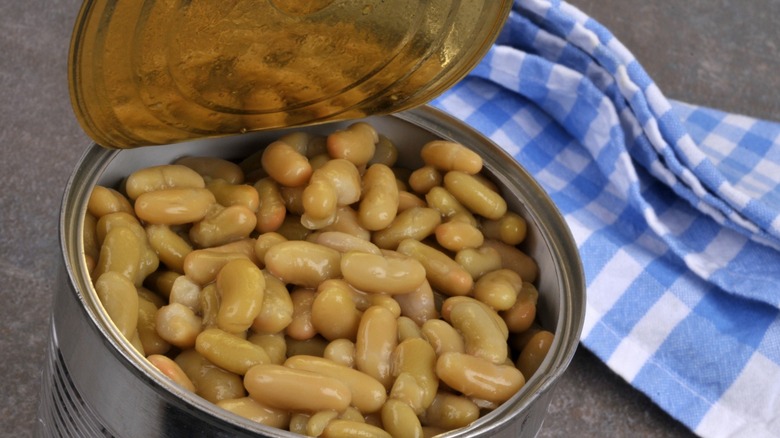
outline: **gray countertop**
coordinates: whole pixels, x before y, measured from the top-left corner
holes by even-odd
[[[40,376],[48,332],[48,324],[59,254],[57,235],[58,210],[63,187],[89,141],[78,126],[70,107],[66,74],[68,45],[73,23],[80,5],[80,0],[29,0],[0,2],[0,52],[0,81],[3,97],[0,107],[0,144],[3,156],[0,169],[0,231],[0,356],[0,371],[6,382],[0,402],[0,428],[3,436],[31,436],[37,406]],[[776,0],[729,1],[725,0],[656,1],[632,0],[575,0],[571,2],[607,26],[639,59],[667,97],[768,119],[780,120],[780,32],[775,22],[780,15],[780,3]],[[556,390],[541,437],[586,436],[608,436],[683,437],[693,435],[612,372],[582,347]]]

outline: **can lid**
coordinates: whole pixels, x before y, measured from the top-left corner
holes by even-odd
[[[465,76],[482,58],[496,38],[511,9],[512,0],[231,0],[114,2],[103,0],[84,0],[74,29],[69,56],[69,81],[72,106],[82,129],[97,143],[105,147],[120,148],[167,144],[203,137],[232,135],[250,131],[299,126],[397,112],[427,103]]]

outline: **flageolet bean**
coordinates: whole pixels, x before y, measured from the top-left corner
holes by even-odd
[[[432,319],[425,322],[421,328],[421,332],[424,339],[433,347],[436,354],[438,356],[446,352],[457,352],[461,353],[465,352],[465,347],[463,338],[454,327],[444,320],[438,319]]]
[[[189,235],[191,241],[198,246],[202,248],[222,245],[249,237],[250,233],[255,230],[257,218],[254,212],[241,205],[235,205],[227,207],[222,207],[216,204],[217,208],[213,208],[203,219],[197,222],[190,228]]]
[[[197,335],[201,332],[202,320],[190,308],[178,303],[172,303],[158,309],[155,321],[158,334],[165,340],[171,344],[183,349],[191,348],[195,346],[195,342]]]
[[[279,192],[282,199],[287,210],[287,215],[294,215],[299,216],[303,214],[305,210],[303,204],[303,194],[306,187],[304,184],[303,186],[293,187],[279,186]]]
[[[357,309],[352,297],[353,293],[342,280],[328,280],[319,285],[313,301],[311,311],[311,321],[314,329],[321,335],[330,341],[341,339],[355,340],[362,313]]]
[[[328,343],[323,353],[323,357],[337,363],[350,368],[354,368],[355,362],[355,343],[347,339],[342,339],[337,339]]]
[[[336,131],[327,136],[327,148],[329,155],[335,159],[343,158],[349,161],[358,167],[365,166],[373,156],[376,148],[376,143],[379,141],[378,134],[372,126],[363,122],[359,122],[351,125],[345,129]]]
[[[288,214],[285,218],[280,227],[275,231],[279,234],[292,241],[301,240],[306,240],[307,236],[313,231],[307,228],[302,224],[301,217]]]
[[[435,168],[431,166],[424,166],[412,171],[412,172],[409,178],[409,187],[416,193],[423,195],[427,194],[433,187],[440,186],[443,180],[442,174]]]
[[[183,165],[170,164],[149,167],[137,170],[128,176],[125,183],[125,191],[131,200],[135,200],[145,193],[169,189],[201,189],[205,188],[205,182],[202,177],[195,171]]]
[[[423,421],[426,425],[449,430],[457,429],[468,425],[479,418],[480,410],[478,406],[466,397],[440,391],[435,398],[422,417]]]
[[[232,184],[222,179],[215,179],[210,181],[206,184],[206,188],[215,196],[217,203],[226,207],[234,205],[241,205],[256,213],[258,210],[260,202],[259,193],[253,186],[246,184]]]
[[[276,428],[285,429],[288,427],[290,420],[290,413],[285,410],[276,409],[265,406],[250,397],[242,397],[235,399],[226,399],[218,401],[216,405],[223,409],[255,422]]]
[[[188,307],[196,314],[201,312],[200,302],[201,286],[188,277],[183,275],[176,278],[172,286],[169,297],[169,302],[182,304]]]
[[[279,409],[291,411],[312,413],[327,410],[343,411],[351,404],[351,392],[345,384],[334,378],[310,371],[295,369],[279,365],[270,364],[254,365],[248,370],[244,378],[244,385],[252,398],[262,404]]]
[[[474,298],[486,304],[497,311],[507,310],[515,304],[519,293],[523,286],[523,281],[517,273],[508,269],[501,269],[487,273],[484,275],[475,283],[473,293]]]
[[[262,347],[228,332],[215,328],[211,328],[203,331],[196,337],[195,348],[197,352],[214,364],[225,370],[242,376],[254,365],[271,363],[271,359]]]
[[[177,272],[168,270],[159,270],[146,277],[144,281],[144,285],[164,299],[168,299],[174,282],[181,274]]]
[[[381,254],[381,250],[374,244],[369,241],[348,233],[337,231],[324,231],[309,236],[311,242],[326,246],[342,253],[346,253],[350,251],[356,251],[379,255]]]
[[[224,159],[215,157],[197,156],[188,156],[177,159],[173,164],[182,165],[194,170],[206,180],[208,181],[221,179],[230,184],[242,184],[244,181],[244,174],[239,165]]]
[[[137,217],[149,223],[175,225],[196,222],[204,218],[216,201],[213,194],[205,188],[174,188],[142,193],[135,201],[134,207]]]
[[[191,392],[195,392],[195,386],[178,364],[168,357],[161,354],[150,354],[146,359],[167,377],[183,388]]]
[[[375,146],[375,151],[368,163],[370,165],[379,163],[391,167],[396,163],[398,156],[398,149],[389,138],[381,134],[378,134],[378,141]]]
[[[275,141],[266,147],[263,153],[261,161],[263,169],[268,173],[268,175],[281,185],[289,187],[299,187],[304,185],[309,179],[312,173],[312,169],[306,157],[290,145],[282,141]]]
[[[507,210],[507,206],[506,202],[499,193],[490,189],[473,176],[463,172],[455,171],[449,171],[444,176],[444,186],[458,201],[472,212],[489,219],[497,219],[503,216]]]
[[[501,403],[507,400],[519,390],[525,383],[523,375],[518,369],[511,365],[496,364],[482,358],[463,353],[449,352],[439,356],[436,365],[436,371],[439,378],[450,387],[469,397],[486,400],[497,403]]]
[[[191,380],[196,389],[196,394],[213,403],[217,403],[221,400],[242,398],[246,395],[241,376],[223,369],[215,365],[209,361],[194,349],[189,349],[178,354],[174,360]]]
[[[262,271],[253,263],[249,260],[240,258],[231,261],[224,265],[217,275],[216,284],[220,299],[220,303],[217,318],[217,325],[223,330],[233,333],[243,332],[251,327],[255,319],[261,312],[266,287],[265,278]]]
[[[433,233],[435,229],[441,222],[441,217],[438,211],[430,208],[422,207],[420,208],[412,208],[404,211],[397,215],[393,221],[387,228],[377,231],[373,234],[372,241],[381,248],[386,249],[396,249],[403,239],[407,239],[422,240]]]
[[[134,284],[139,275],[138,275],[144,255],[145,249],[135,233],[129,227],[115,227],[108,232],[101,248],[97,264],[93,272],[93,277],[98,278],[108,272],[115,272],[120,274],[126,278]]]
[[[398,252],[413,258],[420,262],[426,270],[426,275],[429,282],[434,289],[451,296],[464,295],[468,294],[471,290],[473,285],[473,280],[470,274],[466,271],[456,262],[446,254],[419,241],[414,239],[404,239],[398,246]]]
[[[420,328],[415,321],[408,317],[403,315],[397,318],[398,326],[398,341],[402,342],[408,339],[418,338],[422,339],[422,334]]]
[[[141,242],[146,238],[144,229],[138,220],[132,213],[124,212],[115,212],[106,214],[100,217],[95,225],[95,230],[98,243],[102,245],[106,236],[111,229],[119,227],[125,227],[134,232]]]
[[[407,404],[399,400],[392,399],[387,401],[382,408],[381,412],[383,428],[393,437],[423,438],[422,426],[419,419],[412,408]]]
[[[109,271],[99,276],[95,283],[95,290],[100,301],[111,320],[122,335],[129,339],[133,336],[136,331],[138,321],[139,307],[139,300],[136,288],[132,282],[125,276],[118,272]]]
[[[268,248],[264,257],[265,267],[269,272],[284,282],[311,288],[315,288],[325,280],[339,277],[341,273],[340,263],[342,255],[337,251],[322,245],[304,241],[292,241],[281,242]]]
[[[503,333],[501,328],[495,323],[495,318],[488,312],[493,312],[473,302],[463,302],[455,305],[450,311],[449,320],[453,327],[464,337],[465,353],[483,358],[497,364],[504,363],[508,356],[508,349],[507,338]]]
[[[526,236],[527,230],[527,223],[523,217],[509,210],[505,215],[498,219],[494,220],[486,219],[481,222],[481,229],[486,238],[499,240],[506,244],[514,246],[523,242]]]
[[[324,224],[318,227],[319,228],[329,225],[335,220],[335,216],[338,199],[338,194],[335,187],[326,179],[317,177],[319,170],[315,170],[312,179],[303,191],[302,200],[304,212],[302,216],[302,221],[320,221]]]
[[[321,229],[320,231],[336,231],[354,235],[359,238],[370,241],[371,233],[360,225],[357,212],[348,206],[342,206],[337,209],[335,221],[330,225]]]
[[[189,278],[202,285],[207,284],[215,280],[218,273],[224,265],[233,260],[240,259],[248,259],[247,254],[236,252],[223,252],[210,249],[201,249],[192,251],[185,257],[183,267],[184,272]]]
[[[275,231],[281,226],[287,213],[286,205],[276,181],[270,178],[264,178],[257,181],[253,186],[258,194],[259,203],[258,204],[256,216],[257,221],[256,226],[256,230],[261,233],[265,233]]]
[[[328,182],[334,188],[337,195],[337,205],[342,206],[350,205],[359,202],[362,190],[360,173],[356,165],[348,160],[335,158],[328,161],[316,171],[312,176],[312,180],[321,179]]]
[[[473,216],[472,212],[470,211],[456,199],[454,195],[449,192],[445,187],[439,186],[435,186],[430,189],[425,196],[425,200],[430,207],[437,210],[445,220],[461,215],[460,221],[464,221],[463,218],[467,218],[465,221],[476,225],[477,221]]]
[[[301,341],[309,340],[318,334],[312,322],[312,308],[316,293],[313,289],[296,288],[290,294],[293,307],[292,320],[289,325],[285,328],[285,334],[290,338]]]
[[[129,201],[121,193],[114,189],[97,185],[92,190],[87,205],[87,212],[95,218],[99,218],[110,213],[120,212],[133,213],[133,208]]]
[[[284,365],[290,368],[309,371],[337,379],[348,387],[351,393],[351,404],[362,413],[371,413],[379,411],[387,399],[385,387],[376,379],[362,372],[321,357],[302,355],[298,355],[289,358],[285,361]]]
[[[342,255],[340,270],[345,280],[356,289],[371,293],[378,293],[392,295],[409,293],[420,287],[426,278],[426,271],[423,265],[413,258],[399,255],[379,255],[356,251],[350,251]]]
[[[410,293],[394,295],[393,298],[399,305],[401,314],[411,319],[421,327],[427,320],[438,318],[439,316],[436,306],[435,297],[429,282],[426,279],[419,287]]]
[[[541,330],[533,335],[525,346],[521,351],[516,362],[516,366],[522,372],[526,379],[529,379],[538,369],[548,353],[554,340],[554,334],[546,330]]]
[[[512,307],[500,313],[501,316],[505,321],[510,333],[519,333],[528,330],[536,319],[536,309],[539,293],[535,286],[531,283],[527,282],[523,282],[522,286]]]
[[[161,262],[168,268],[173,271],[180,273],[184,273],[183,266],[186,255],[190,253],[193,249],[190,243],[175,232],[167,225],[159,225],[149,224],[145,229],[148,242],[157,254]]]
[[[389,226],[396,217],[398,201],[398,189],[395,182],[395,177],[391,169],[383,164],[373,164],[364,173],[362,181],[363,190],[358,211],[359,220],[365,229],[372,231],[380,230]]]
[[[482,307],[485,312],[493,319],[495,324],[501,331],[503,337],[507,339],[509,332],[506,324],[499,314],[486,304],[470,296],[456,296],[445,299],[441,304],[441,311],[442,317],[449,322],[451,310],[457,305],[464,302],[474,303]]]
[[[283,333],[274,333],[268,334],[258,333],[254,333],[247,338],[247,341],[259,346],[264,350],[270,359],[270,363],[277,364],[283,364],[287,357],[287,344],[286,344]]]
[[[265,283],[265,287],[260,311],[253,321],[251,327],[252,331],[256,333],[265,333],[269,334],[282,332],[293,320],[293,303],[289,293],[285,285],[282,281],[265,271],[263,271]]]
[[[313,414],[309,418],[306,425],[306,431],[305,435],[313,437],[319,437],[328,423],[339,416],[339,412],[332,410],[328,410],[326,411],[321,411]]]
[[[435,366],[438,357],[432,346],[425,340],[421,338],[411,338],[399,343],[392,353],[392,365],[393,375],[397,377],[405,372],[414,378],[417,394],[410,398],[404,400],[413,410],[417,415],[422,414],[432,402],[438,390],[439,379],[436,375]],[[393,393],[391,390],[391,398]]]
[[[199,297],[200,313],[202,321],[202,329],[215,328],[217,327],[217,317],[219,309],[219,292],[218,294],[216,283],[212,282],[204,286],[200,291]]]
[[[325,438],[391,438],[390,434],[379,427],[371,424],[341,419],[335,419],[327,424],[320,437]]]
[[[469,248],[476,248],[482,245],[484,241],[484,237],[481,231],[469,223],[457,221],[451,221],[438,225],[434,232],[437,241],[442,247],[455,252]]]
[[[398,209],[398,213],[408,210],[412,208],[420,208],[428,206],[425,201],[414,194],[407,191],[399,190],[398,197],[399,197],[397,211]]]
[[[393,351],[398,343],[397,336],[397,317],[387,308],[380,306],[372,306],[363,313],[358,330],[355,344],[356,352],[355,362],[357,369],[373,377],[379,381],[387,388],[391,387],[393,379],[391,367],[391,356]]]
[[[265,255],[269,248],[278,243],[287,241],[288,239],[282,235],[276,232],[268,232],[260,234],[255,240],[254,247],[254,253],[258,260],[258,267],[265,268],[265,260],[264,262]]]
[[[484,246],[477,248],[468,248],[458,251],[455,256],[455,261],[461,265],[465,270],[469,272],[474,280],[477,280],[487,273],[502,268],[502,261],[500,253],[495,248]]]
[[[208,248],[208,250],[220,253],[236,253],[245,255],[247,259],[251,260],[255,264],[259,266],[260,265],[260,261],[255,253],[256,239],[250,237],[248,238],[241,239],[221,245]]]
[[[486,239],[481,248],[489,247],[497,250],[501,257],[503,267],[517,272],[524,281],[535,282],[538,274],[538,266],[536,261],[518,248],[493,239]]]
[[[425,144],[421,149],[420,154],[426,165],[445,171],[457,170],[470,174],[476,174],[482,170],[482,158],[475,152],[458,143],[441,140],[435,140]]]

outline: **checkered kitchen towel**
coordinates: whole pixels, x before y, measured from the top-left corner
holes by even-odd
[[[611,368],[696,433],[705,437],[780,437],[780,124],[773,123],[667,100],[633,56],[605,28],[564,1],[518,0],[501,36],[482,63],[465,80],[433,102],[486,134],[509,152],[538,179],[564,215],[578,243],[586,274],[588,300],[582,342]]]

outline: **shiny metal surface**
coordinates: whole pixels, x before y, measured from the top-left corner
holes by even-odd
[[[94,145],[81,159],[65,191],[60,221],[63,276],[55,299],[52,342],[47,362],[51,372],[44,375],[44,392],[39,413],[39,436],[92,436],[143,437],[251,436],[292,437],[297,435],[259,425],[226,412],[171,383],[137,353],[116,329],[104,312],[90,283],[84,262],[81,230],[88,194],[95,183],[114,185],[136,168],[168,162],[184,154],[218,154],[226,158],[242,157],[279,136],[281,132],[259,132],[242,136],[197,141],[160,148],[113,151]],[[584,317],[585,285],[576,247],[565,223],[545,193],[519,165],[495,145],[461,122],[429,107],[423,107],[403,113],[366,119],[404,151],[416,150],[432,138],[446,138],[471,146],[483,156],[485,170],[501,188],[510,208],[524,216],[528,221],[529,235],[523,249],[537,260],[540,268],[538,287],[540,293],[539,316],[542,324],[556,333],[556,340],[540,369],[514,397],[467,428],[446,434],[450,437],[471,437],[489,435],[500,437],[535,436],[543,422],[552,391],[574,355]],[[311,131],[331,131],[334,125],[304,128]],[[410,153],[400,153],[406,160],[418,155]]]
[[[69,66],[70,88],[74,111],[85,132],[102,146],[119,148],[169,143],[208,136],[218,136],[396,112],[423,104],[453,85],[478,63],[498,34],[512,6],[511,0],[313,0],[147,1],[85,0],[73,32]]]

